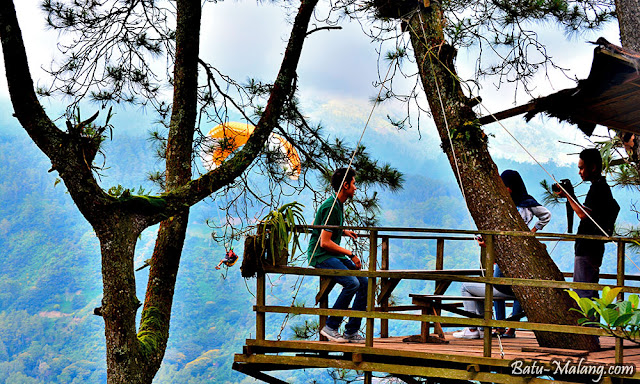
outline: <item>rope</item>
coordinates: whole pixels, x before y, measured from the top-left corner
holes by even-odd
[[[369,114],[348,165],[344,176],[340,184],[339,190],[335,192],[335,197],[323,226],[326,226],[333,210],[338,199],[338,194],[345,182],[349,171],[352,167],[355,157],[358,152],[361,143],[377,105],[379,104],[382,91],[387,81],[392,68],[397,59],[396,56],[390,63],[389,67],[385,76],[385,78],[381,84],[378,94]],[[294,285],[294,287],[298,286],[292,298],[292,306],[294,305],[298,294],[304,280],[304,276],[299,276]],[[287,324],[290,317],[290,313],[287,313],[284,319],[277,337],[278,341],[281,339],[281,336]],[[309,259],[313,259],[318,247],[320,241],[316,241],[316,243]]]
[[[485,110],[505,131],[538,165],[545,173],[551,177],[556,184],[564,191],[567,196],[567,198],[572,200],[582,211],[596,226],[604,235],[604,236],[609,237],[609,235],[593,218],[575,198],[569,194],[563,186],[546,170],[542,164],[538,162],[536,158],[526,149],[504,125],[501,121],[497,119],[495,115],[488,110],[482,103],[480,103],[481,107],[485,109]],[[625,252],[625,256],[638,270],[640,273],[640,268]],[[636,244],[640,245],[637,241],[633,240]]]
[[[601,231],[605,237],[609,237],[609,235],[593,218],[584,208],[580,203],[571,196],[569,194],[561,185],[531,153],[527,150],[525,146],[521,144],[513,134],[503,125],[501,121],[496,118],[494,114],[487,109],[481,101],[479,105],[486,110],[488,114],[492,116],[514,141],[524,150],[545,173],[564,191],[568,198],[572,200],[596,226]],[[431,60],[431,56],[435,56],[438,61],[446,68],[448,69],[432,51],[430,47],[427,47],[427,51],[430,55],[430,62]],[[461,80],[457,75],[449,70],[449,72],[454,78],[458,80],[458,83],[466,86],[466,83]],[[418,14],[420,17],[422,31],[426,42],[426,33],[424,29],[424,23],[419,12]],[[640,267],[625,253],[625,257],[640,271]],[[640,242],[634,240],[635,243],[640,246]],[[415,32],[410,23],[407,24],[411,27],[415,34]],[[441,105],[444,114],[444,109],[442,106],[442,100],[440,100]],[[470,88],[467,85],[467,90],[471,92]],[[451,143],[451,138],[449,133],[449,139]],[[438,86],[437,79],[436,80],[436,86]],[[460,189],[463,189],[462,184]],[[448,124],[447,126],[447,132],[448,130]]]

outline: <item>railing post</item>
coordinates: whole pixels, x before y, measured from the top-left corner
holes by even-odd
[[[371,272],[376,272],[377,256],[377,243],[378,235],[377,231],[374,230],[370,232],[369,268],[367,269]],[[375,293],[376,281],[375,277],[371,277],[368,279],[367,302],[367,311],[372,313],[375,309]],[[366,341],[365,345],[368,347],[373,347],[374,329],[374,318],[366,318]]]
[[[381,236],[381,270],[389,270],[389,236]],[[388,328],[389,320],[387,319],[380,319],[380,338],[388,338],[389,336]],[[387,297],[380,303],[382,312],[388,312],[389,301]],[[384,281],[389,279],[380,279]]]
[[[485,268],[485,277],[493,277],[493,266],[495,258],[494,239],[493,235],[483,235],[485,242],[486,249]],[[484,320],[487,321],[492,319],[493,301],[493,285],[486,282],[485,287],[484,314]],[[492,341],[491,327],[484,327],[484,357],[491,357]]]
[[[259,308],[263,308],[266,304],[265,296],[266,286],[266,279],[264,274],[258,273],[257,277],[256,302],[258,308],[256,311],[256,340],[265,340],[265,313]]]
[[[444,238],[437,238],[436,251],[435,270],[443,270],[444,264]],[[441,282],[441,280],[434,280],[434,293],[437,288]],[[441,315],[441,309],[438,308],[436,311],[436,315],[439,316]],[[438,292],[437,294],[442,294]]]
[[[319,308],[324,309],[328,309],[328,294],[325,294],[318,303]],[[319,321],[318,330],[322,330],[326,324],[328,316],[324,315],[319,315]],[[323,282],[326,279],[331,279],[331,277],[321,276],[319,279],[319,292],[322,292]],[[329,341],[326,337],[321,334],[320,333],[319,338],[320,341]]]
[[[444,247],[444,239],[442,238],[437,238],[437,243],[435,267],[436,270],[443,270]]]
[[[617,281],[616,279],[617,286],[621,287],[624,286],[625,278],[625,244],[622,240],[618,240],[617,245]],[[622,364],[624,359],[623,357],[624,353],[623,348],[623,339],[617,337],[615,340],[615,364]],[[618,300],[624,300],[624,293],[620,292],[618,296]]]

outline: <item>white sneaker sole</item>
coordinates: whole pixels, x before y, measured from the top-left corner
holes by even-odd
[[[452,336],[455,338],[460,339],[482,339],[484,335],[480,334],[476,334],[472,335],[468,334],[458,334],[454,333]]]

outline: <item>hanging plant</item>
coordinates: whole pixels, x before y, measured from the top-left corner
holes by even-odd
[[[299,241],[299,237],[300,233],[297,228],[298,225],[306,225],[302,212],[305,206],[297,202],[293,202],[284,205],[277,209],[270,212],[264,217],[260,221],[257,225],[257,235],[246,236],[243,261],[241,269],[243,277],[253,277],[257,274],[264,274],[262,266],[264,262],[274,266],[287,264],[289,257],[289,243],[292,243],[291,254],[291,258],[295,257],[296,249],[302,250]]]
[[[292,259],[295,255],[296,249],[302,250],[300,246],[299,239],[300,232],[297,229],[297,225],[306,225],[304,218],[302,214],[304,206],[297,202],[294,202],[283,205],[278,209],[270,212],[262,219],[258,225],[258,234],[261,239],[262,248],[266,250],[267,262],[273,265],[286,265],[289,257],[288,246],[292,242],[291,255]]]

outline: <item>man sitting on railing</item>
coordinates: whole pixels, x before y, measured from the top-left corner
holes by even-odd
[[[331,229],[312,229],[308,250],[309,264],[315,268],[349,270],[361,269],[361,260],[352,252],[339,245],[343,234],[353,239],[357,239],[357,234],[351,230]],[[318,208],[313,225],[324,225],[343,226],[343,205],[346,200],[352,198],[356,192],[355,179],[355,171],[350,168],[340,168],[332,176],[331,184],[337,195],[330,197]],[[366,309],[368,279],[366,277],[344,276],[336,276],[331,278],[343,288],[332,308],[343,310],[348,309],[355,294],[352,309],[362,311]],[[343,336],[339,333],[342,317],[329,316],[325,325],[319,333],[332,341],[339,342],[364,343],[364,339],[359,333],[362,318],[350,318],[346,325]]]

